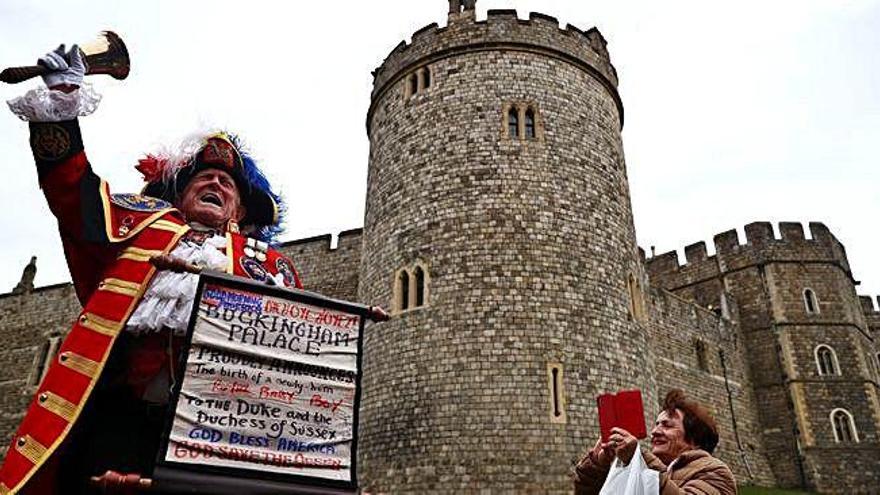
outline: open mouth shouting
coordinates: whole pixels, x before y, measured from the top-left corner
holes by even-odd
[[[223,207],[223,200],[219,194],[212,192],[207,192],[202,195],[199,199],[202,204],[209,205],[222,209]]]

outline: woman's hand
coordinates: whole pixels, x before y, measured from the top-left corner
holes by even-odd
[[[614,449],[610,447],[608,443],[602,443],[601,437],[597,442],[589,454],[593,462],[597,465],[605,467],[610,466],[614,459],[615,455]]]
[[[638,448],[638,439],[624,429],[615,427],[610,431],[612,432],[607,443],[601,444],[603,450],[610,450],[619,459],[625,464],[629,463]]]

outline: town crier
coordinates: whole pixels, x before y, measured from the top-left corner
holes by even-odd
[[[302,287],[292,262],[269,246],[279,229],[280,199],[235,137],[221,133],[205,133],[187,141],[179,149],[148,155],[136,166],[148,183],[141,194],[111,194],[108,185],[94,173],[85,155],[77,118],[92,113],[100,99],[91,87],[83,84],[84,65],[77,47],[66,53],[63,46],[39,60],[52,71],[43,78],[47,85],[9,102],[11,110],[30,125],[30,141],[41,187],[57,220],[67,262],[82,309],[41,383],[13,439],[0,472],[0,493],[73,494],[96,492],[98,484],[126,486],[127,482],[150,474],[169,401],[169,390],[178,379],[173,372],[193,303],[199,269],[221,271],[282,286]]]

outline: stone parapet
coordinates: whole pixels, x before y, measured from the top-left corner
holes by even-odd
[[[618,79],[606,47],[607,41],[595,27],[584,31],[570,25],[562,28],[556,18],[538,13],[531,13],[527,20],[519,19],[515,10],[488,10],[487,19],[478,21],[471,15],[450,15],[450,24],[444,28],[432,23],[415,32],[410,43],[403,41],[395,47],[385,60],[374,72],[373,104],[368,115],[368,129],[371,125],[374,107],[388,89],[417,67],[463,53],[496,50],[531,51],[569,62],[594,75],[606,88],[614,99],[619,111],[621,126],[623,121],[623,107],[617,89]]]
[[[874,302],[870,296],[859,296],[860,301],[865,318],[868,327],[875,336],[880,332],[880,296],[876,297],[877,306],[874,306]],[[878,365],[880,365],[880,355],[878,355]],[[878,351],[880,351],[880,346],[878,346]]]
[[[353,301],[357,299],[358,277],[358,267],[360,262],[362,229],[358,228],[341,232],[338,236],[336,246],[332,246],[332,236],[328,234],[286,242],[279,246],[279,250],[289,257],[297,268],[305,289],[332,297]]]
[[[721,275],[748,267],[773,262],[794,262],[803,263],[820,262],[836,265],[852,280],[852,275],[843,245],[822,223],[810,222],[811,239],[806,239],[801,223],[783,222],[779,224],[780,238],[775,237],[771,222],[754,222],[745,226],[746,243],[741,243],[736,229],[716,234],[713,239],[715,254],[709,257],[704,241],[685,247],[686,263],[680,263],[677,252],[673,251],[658,255],[646,260],[646,267],[653,284],[672,290],[695,284]]]

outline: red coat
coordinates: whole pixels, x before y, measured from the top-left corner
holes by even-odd
[[[65,253],[76,291],[83,308],[40,385],[13,439],[0,472],[0,495],[17,492],[27,485],[29,490],[38,493],[43,481],[53,476],[53,456],[72,428],[97,382],[119,333],[140,301],[156,270],[149,260],[152,256],[169,253],[189,230],[180,212],[167,202],[137,195],[111,195],[107,184],[93,173],[83,150],[76,121],[57,123],[31,123],[31,143],[37,163],[40,182],[51,210],[58,220]],[[230,261],[227,273],[263,280],[269,275],[285,274],[285,284],[302,287],[292,263],[277,251],[269,249],[255,258],[253,249],[244,250],[248,239],[236,233],[228,233],[226,254]]]

